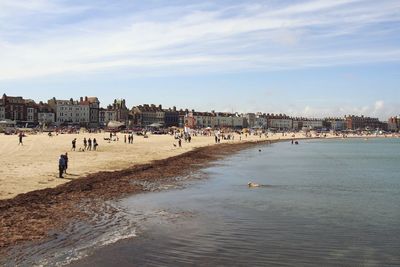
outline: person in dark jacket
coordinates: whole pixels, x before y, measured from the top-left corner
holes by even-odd
[[[88,142],[87,150],[92,150],[92,141],[90,137],[87,142]]]
[[[93,141],[93,150],[96,151],[97,149],[98,144],[96,138],[94,138]]]
[[[75,139],[77,138],[73,139],[72,144],[72,149],[70,150],[75,151],[76,149],[76,143],[77,139]]]
[[[65,160],[64,155],[61,155],[59,159],[59,178],[64,178],[63,175],[65,167]]]
[[[68,158],[68,153],[65,153],[65,155],[63,155],[64,161],[64,173],[67,174],[68,164],[69,159]]]
[[[24,135],[21,131],[19,134],[19,144],[17,145],[22,145],[23,147],[23,139]]]

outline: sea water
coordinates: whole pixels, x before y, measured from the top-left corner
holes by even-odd
[[[92,255],[72,266],[400,266],[400,139],[345,139],[343,140],[303,141],[298,145],[283,143],[263,145],[246,150],[220,161],[216,165],[203,170],[209,178],[195,182],[185,189],[139,195],[123,200],[120,204],[128,214],[144,216],[139,237],[115,244],[93,252]],[[248,182],[262,184],[260,188],[248,188]]]

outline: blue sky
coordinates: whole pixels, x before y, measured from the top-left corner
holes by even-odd
[[[129,106],[144,103],[161,103],[165,106],[189,107],[198,110],[211,110],[249,112],[260,111],[309,116],[341,116],[347,114],[364,114],[383,118],[400,114],[400,2],[396,0],[368,0],[246,1],[221,0],[215,1],[168,0],[120,1],[0,0],[0,91],[12,95],[21,95],[37,100],[46,100],[51,97],[66,98],[96,94],[105,106],[115,98],[126,98]]]

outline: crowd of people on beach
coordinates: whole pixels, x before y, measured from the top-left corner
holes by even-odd
[[[174,147],[182,148],[182,142],[191,143],[194,136],[214,136],[215,144],[220,144],[222,140],[233,141],[235,140],[235,136],[238,136],[239,141],[250,136],[256,136],[261,139],[264,135],[267,140],[270,137],[279,136],[279,138],[291,136],[290,140],[292,144],[297,145],[300,143],[295,138],[300,133],[290,131],[276,132],[256,130],[249,129],[248,131],[238,131],[222,129],[212,129],[193,130],[191,129],[183,131],[178,129],[175,129],[168,132],[177,142],[172,143]],[[82,146],[79,147],[77,138],[74,138],[71,143],[72,144],[71,151],[85,152],[88,151],[97,151],[99,144],[96,138],[88,138],[84,137],[82,141]],[[68,165],[68,152],[59,156],[59,177],[63,179],[63,175],[67,173]],[[374,135],[370,133],[354,133],[332,132],[331,136],[344,138],[365,136],[367,138]],[[314,137],[319,138],[326,138],[328,137],[327,133],[322,133],[309,131],[305,131],[301,134],[306,138],[310,138]],[[124,135],[123,140],[125,144],[133,144],[134,140],[134,134],[132,131],[120,132]],[[119,138],[116,132],[109,132],[109,137],[103,139],[109,142],[118,142]],[[26,137],[25,132],[21,131],[15,134],[18,136],[18,146],[24,146],[24,138]],[[57,136],[60,134],[64,134],[68,133],[75,134],[80,132],[78,131],[56,131],[54,136],[51,132],[47,133],[49,137]],[[143,131],[141,132],[137,132],[136,135],[148,138],[147,131]],[[91,130],[87,133],[97,133],[99,131]],[[392,137],[400,136],[392,133]],[[388,137],[384,133],[383,137]]]

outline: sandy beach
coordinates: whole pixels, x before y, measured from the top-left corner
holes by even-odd
[[[109,142],[103,139],[110,136],[106,133],[92,134],[66,134],[50,137],[45,134],[29,135],[23,139],[24,145],[18,147],[18,136],[12,136],[0,135],[0,199],[9,199],[21,194],[36,190],[54,187],[99,171],[114,171],[137,165],[149,163],[155,160],[159,160],[179,155],[194,149],[215,144],[214,137],[198,136],[193,138],[191,143],[182,142],[182,148],[174,147],[177,142],[171,135],[150,135],[148,139],[141,136],[135,136],[133,145],[124,143],[124,134],[119,134],[119,141]],[[85,152],[71,151],[71,141],[77,137],[77,150],[83,146],[83,137],[96,139],[99,144],[98,151],[89,151]],[[63,180],[58,178],[58,157],[66,151],[69,155],[68,173]],[[266,140],[265,136],[243,136],[241,142],[238,134],[233,141],[222,140],[221,143],[236,143],[250,141]],[[276,134],[268,137],[268,140],[291,139],[291,135]],[[304,134],[298,134],[295,138],[303,138]]]

